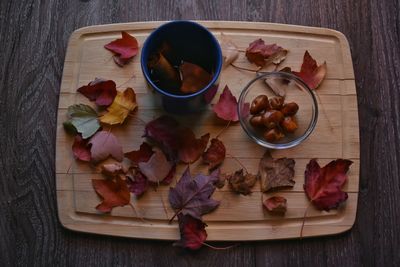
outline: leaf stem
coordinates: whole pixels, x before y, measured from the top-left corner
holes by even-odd
[[[218,139],[221,134],[229,127],[232,121],[233,120],[229,120],[226,126],[217,134],[215,138]]]
[[[256,70],[243,67],[238,66],[232,63],[229,65],[231,65],[235,68],[241,70],[253,72],[257,73],[258,72],[262,69],[262,67],[258,67]]]
[[[310,207],[312,202],[310,201],[308,205],[305,210],[303,217],[302,224],[300,232],[300,238],[304,237],[303,236],[303,230],[305,225],[306,215],[308,211],[309,207]]]
[[[129,113],[128,116],[134,118],[135,119],[144,125],[148,124],[143,120],[140,118],[133,115]]]
[[[229,156],[237,162],[246,172],[247,173],[249,173],[247,169],[238,158],[237,158],[231,154],[227,153],[228,157]]]
[[[314,90],[315,91],[315,95],[317,96],[318,101],[320,104],[321,109],[328,123],[329,127],[332,132],[334,131],[334,129],[331,124],[328,116],[325,110],[324,105],[323,105],[320,97],[318,93]]]
[[[230,246],[224,247],[216,247],[204,242],[202,242],[202,244],[212,249],[217,250],[225,250],[233,248],[239,246],[239,244],[234,244]]]
[[[119,88],[126,84],[135,77],[134,76],[134,75],[131,77],[126,81],[116,87],[117,88]]]
[[[147,221],[141,216],[139,214],[137,210],[134,205],[130,202],[128,205],[131,207],[135,214],[142,222],[147,223]]]

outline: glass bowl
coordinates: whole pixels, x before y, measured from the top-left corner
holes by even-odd
[[[303,142],[312,132],[316,125],[318,117],[318,107],[316,98],[312,90],[300,79],[292,74],[284,72],[270,72],[266,73],[259,73],[257,77],[248,83],[242,91],[239,99],[238,108],[238,112],[241,126],[250,138],[263,147],[274,149],[284,149],[293,147]],[[249,108],[254,98],[260,95],[267,95],[269,99],[278,96],[274,91],[282,95],[284,94],[285,103],[296,102],[300,108],[294,116],[298,126],[297,130],[293,133],[285,133],[285,137],[275,142],[268,142],[263,136],[266,130],[264,127],[255,127],[250,124],[250,119],[254,116],[249,113]]]

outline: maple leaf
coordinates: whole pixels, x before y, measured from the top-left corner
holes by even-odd
[[[187,62],[183,62],[179,67],[179,69],[182,75],[182,83],[180,89],[183,93],[188,94],[194,93],[207,86],[211,80],[212,76],[200,66],[192,63]]]
[[[125,65],[127,62],[137,54],[139,50],[139,46],[137,41],[136,38],[123,31],[120,33],[122,34],[122,38],[121,39],[117,39],[105,45],[104,47],[109,50],[115,53],[117,55],[113,57],[116,63],[121,66]]]
[[[224,64],[224,67],[226,67],[236,60],[237,59],[239,55],[239,51],[237,46],[234,43],[229,37],[222,33],[221,34],[220,43],[220,47],[221,47]]]
[[[278,64],[285,59],[287,52],[288,51],[275,44],[266,45],[262,39],[258,39],[249,44],[249,46],[246,50],[246,56],[248,60],[252,63],[256,64],[257,66],[262,67],[271,62],[275,64]]]
[[[192,250],[196,250],[200,248],[203,244],[207,237],[207,233],[205,229],[207,225],[202,221],[189,215],[178,214],[178,219],[181,239],[173,244],[175,246],[179,246],[185,248],[191,249]]]
[[[94,109],[87,105],[81,104],[76,104],[68,107],[67,115],[71,119],[65,124],[71,123],[75,128],[78,132],[82,134],[82,138],[85,139],[90,137],[96,133],[100,126],[97,113]]]
[[[107,110],[108,112],[104,115],[100,117],[100,121],[107,124],[111,125],[118,124],[122,124],[130,112],[137,108],[136,97],[134,90],[132,88],[128,88],[123,92],[118,91],[116,96],[111,106]]]
[[[91,138],[89,142],[92,145],[91,150],[92,161],[97,162],[101,161],[111,156],[116,160],[121,162],[123,159],[123,153],[122,148],[117,139],[112,133],[105,131],[100,131]]]
[[[88,140],[82,139],[82,138],[79,134],[75,136],[73,145],[72,146],[73,155],[78,159],[82,161],[88,162],[92,160],[91,159],[90,145],[88,145]]]
[[[199,139],[196,139],[195,135],[190,128],[182,128],[179,132],[179,136],[180,146],[178,151],[178,155],[180,160],[185,163],[192,163],[196,161],[202,154],[206,148],[209,140],[210,134],[208,133],[204,135]]]
[[[95,80],[90,82],[88,85],[78,88],[77,91],[84,95],[86,97],[91,101],[95,101],[95,103],[99,106],[108,106],[112,103],[114,99],[117,94],[116,85],[114,81],[110,80],[106,80],[98,78],[95,78]]]
[[[287,199],[283,197],[279,196],[273,196],[263,201],[263,205],[269,212],[274,213],[281,215],[283,215],[286,213],[287,209]]]
[[[131,151],[124,154],[124,156],[130,160],[137,165],[138,163],[143,162],[147,162],[153,154],[152,148],[148,143],[144,142],[140,145],[140,146],[139,150],[135,151]]]
[[[343,186],[347,180],[347,176],[346,174],[350,166],[354,162],[344,159],[338,159],[332,161],[322,168],[319,165],[315,159],[313,159],[306,165],[304,190],[305,190],[307,196],[317,209],[329,211],[331,209],[337,208],[339,204],[345,201],[348,197],[347,193],[342,191]]]
[[[156,149],[153,154],[147,162],[140,162],[139,161],[138,166],[141,172],[146,176],[149,181],[154,183],[158,183],[168,176],[173,166],[171,162],[168,161],[165,155],[161,150],[157,149]]]
[[[293,187],[295,183],[293,179],[294,175],[294,167],[295,163],[294,159],[288,158],[282,158],[276,159],[272,158],[268,150],[264,155],[260,161],[259,166],[259,173],[261,180],[261,191],[265,192],[273,189],[285,187]]]
[[[228,175],[227,179],[228,179],[231,189],[235,192],[240,194],[247,195],[251,193],[251,189],[255,184],[257,180],[258,176],[253,174],[247,173],[244,176],[243,169],[237,170],[234,174]]]
[[[126,181],[130,192],[131,192],[138,197],[139,197],[144,194],[147,190],[149,186],[149,183],[146,177],[139,171],[135,171],[135,173],[127,175],[127,179]]]
[[[101,203],[95,207],[96,209],[102,212],[109,212],[115,207],[120,206],[124,206],[130,203],[130,194],[127,186],[125,181],[118,176],[117,176],[115,180],[106,179],[108,180],[100,179],[92,179],[92,184],[97,194],[103,199]]]
[[[106,175],[110,177],[114,177],[118,175],[123,175],[127,173],[127,171],[123,165],[119,163],[109,163],[101,166],[101,172]]]
[[[220,118],[227,121],[231,121],[235,122],[239,120],[237,109],[238,102],[235,96],[233,96],[228,86],[226,85],[224,89],[222,94],[221,94],[218,102],[213,106],[213,110],[219,118]]]
[[[163,115],[153,120],[146,124],[144,133],[143,137],[147,137],[155,142],[169,155],[173,155],[178,148],[179,145],[178,138],[177,128],[179,128],[179,123],[173,118],[167,115]]]
[[[216,188],[214,185],[218,180],[219,170],[212,172],[209,176],[201,174],[196,175],[193,179],[190,173],[189,167],[188,167],[174,188],[170,188],[169,195],[169,201],[173,209],[175,209],[176,213],[172,219],[178,214],[189,215],[200,220],[202,215],[210,212],[216,208],[220,202],[210,198],[212,194],[213,194]]]
[[[202,156],[203,160],[206,164],[209,164],[209,169],[211,170],[218,166],[224,161],[226,154],[226,149],[223,143],[223,142],[216,138],[213,138],[209,147],[203,154]]]
[[[317,89],[320,84],[325,77],[326,75],[327,69],[327,65],[325,61],[322,65],[318,66],[316,61],[312,58],[308,51],[306,50],[303,58],[303,62],[299,73],[294,71],[291,72],[300,78],[312,89]]]

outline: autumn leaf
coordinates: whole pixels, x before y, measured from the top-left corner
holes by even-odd
[[[221,164],[224,160],[226,155],[226,149],[223,143],[223,142],[216,138],[212,138],[209,148],[204,152],[202,156],[204,163],[209,164],[209,169],[211,170],[215,168]]]
[[[170,188],[169,195],[169,201],[172,208],[177,212],[171,220],[178,214],[189,215],[197,219],[201,220],[201,216],[212,211],[219,205],[219,201],[212,199],[211,196],[216,189],[214,185],[218,180],[219,170],[217,170],[208,175],[199,174],[192,178],[188,167],[174,188]]]
[[[249,46],[246,50],[246,57],[250,62],[255,64],[260,67],[264,67],[267,63],[271,63],[278,64],[285,59],[287,52],[288,51],[275,44],[266,45],[262,39],[258,39],[249,44]]]
[[[211,102],[216,94],[218,90],[219,84],[215,84],[207,90],[204,94],[204,99],[206,103],[207,104],[211,103]]]
[[[181,239],[172,245],[194,250],[199,249],[204,243],[207,238],[207,233],[205,229],[207,225],[202,221],[189,215],[178,214],[178,219]]]
[[[241,169],[230,175],[229,174],[227,179],[228,179],[230,187],[231,187],[232,191],[240,194],[247,195],[251,193],[251,189],[255,184],[257,180],[258,176],[250,173],[245,172],[247,173],[245,174],[243,173],[243,169]]]
[[[199,139],[196,139],[195,135],[190,128],[183,128],[179,130],[179,141],[180,143],[178,153],[179,158],[182,162],[187,163],[192,163],[198,160],[203,153],[207,146],[211,134],[208,133],[204,135]]]
[[[344,202],[348,197],[347,193],[342,191],[343,185],[347,182],[347,177],[346,173],[348,172],[350,165],[354,162],[344,159],[338,159],[332,161],[322,168],[319,165],[315,159],[313,159],[306,165],[304,190],[305,190],[307,196],[314,205],[316,207],[321,210],[329,211],[330,209],[334,209],[338,207],[340,203]]]
[[[91,101],[95,101],[96,105],[101,106],[108,106],[112,103],[114,99],[117,94],[116,85],[114,81],[110,80],[106,80],[98,78],[94,79],[96,80],[90,82],[88,85],[78,88],[77,91],[84,95],[86,97]]]
[[[225,86],[223,92],[220,96],[219,101],[213,106],[213,110],[219,118],[220,118],[227,121],[231,121],[235,122],[239,120],[237,109],[238,102],[235,96],[233,96],[228,86]]]
[[[119,163],[109,163],[107,164],[103,164],[101,167],[101,172],[105,175],[110,177],[114,177],[119,175],[123,175],[127,173],[127,171],[123,165]]]
[[[104,160],[110,156],[116,160],[121,162],[123,159],[123,153],[122,148],[117,139],[112,133],[105,131],[101,131],[97,133],[90,139],[89,144],[91,144],[91,154],[93,162],[98,162]]]
[[[136,38],[123,31],[120,33],[122,34],[122,38],[121,39],[117,39],[105,45],[104,47],[109,50],[115,53],[116,54],[113,58],[116,63],[121,66],[125,65],[128,61],[136,55],[137,55],[139,50],[139,46],[137,41]]]
[[[205,87],[211,82],[212,76],[205,70],[201,66],[188,62],[183,62],[179,67],[180,72],[182,76],[182,83],[180,89],[182,93],[189,94],[194,93]]]
[[[127,176],[127,184],[129,191],[135,195],[135,196],[139,197],[145,193],[149,187],[149,183],[146,177],[139,171],[135,171],[133,172],[131,171]]]
[[[63,122],[63,127],[66,132],[71,135],[74,136],[78,134],[77,130],[70,120]]]
[[[150,182],[157,183],[161,182],[163,179],[167,177],[173,166],[173,164],[167,160],[166,156],[165,155],[161,150],[157,149],[156,149],[153,154],[147,162],[140,162],[139,161],[138,166],[140,170],[146,177]]]
[[[139,150],[135,151],[131,151],[124,154],[125,157],[132,161],[136,165],[141,162],[147,162],[153,154],[152,148],[148,143],[144,142],[140,145],[140,146]]]
[[[259,173],[261,181],[261,190],[264,192],[274,189],[285,187],[293,187],[295,183],[293,179],[294,175],[294,169],[295,163],[294,159],[288,158],[282,158],[276,159],[272,158],[268,150],[264,155],[260,161],[259,166]]]
[[[92,160],[91,159],[90,145],[88,145],[88,140],[82,139],[82,138],[79,134],[75,136],[74,142],[72,146],[73,155],[78,159],[82,161],[88,162]]]
[[[182,83],[181,79],[180,74],[177,68],[175,68],[161,52],[156,52],[158,53],[151,54],[147,63],[147,66],[151,73],[153,79],[159,88],[168,88],[172,92],[177,93],[181,87]]]
[[[220,43],[220,47],[221,47],[224,64],[224,67],[227,67],[237,59],[239,55],[239,51],[238,48],[230,38],[226,35],[222,33],[221,34]]]
[[[269,212],[274,213],[279,215],[283,215],[286,213],[287,209],[287,199],[283,197],[279,196],[273,196],[263,201],[263,205]]]
[[[123,92],[118,91],[116,96],[111,106],[107,110],[108,112],[104,115],[100,117],[100,121],[107,124],[111,125],[118,124],[122,124],[130,112],[137,108],[136,97],[134,90],[132,88],[128,88]]]
[[[117,176],[115,180],[107,179],[106,180],[102,179],[92,179],[92,184],[97,194],[103,199],[101,203],[97,205],[96,209],[102,212],[109,212],[115,207],[120,206],[124,206],[130,203],[130,194],[127,186],[125,181],[118,176]]]
[[[85,139],[90,137],[96,133],[99,130],[100,126],[97,113],[94,109],[87,105],[81,104],[76,104],[68,107],[67,114],[70,119],[69,122],[74,126],[77,131],[82,134],[82,138]]]
[[[316,61],[312,58],[308,51],[306,50],[304,55],[303,62],[301,67],[300,72],[293,71],[291,72],[300,78],[312,89],[317,89],[325,77],[327,72],[327,65],[325,61],[322,65],[318,66]]]

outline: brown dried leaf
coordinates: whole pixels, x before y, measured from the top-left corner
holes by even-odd
[[[251,189],[255,184],[258,176],[253,174],[247,173],[244,176],[243,169],[240,169],[233,174],[229,176],[228,175],[228,179],[230,186],[232,190],[233,191],[240,194],[247,195],[251,193]]]

